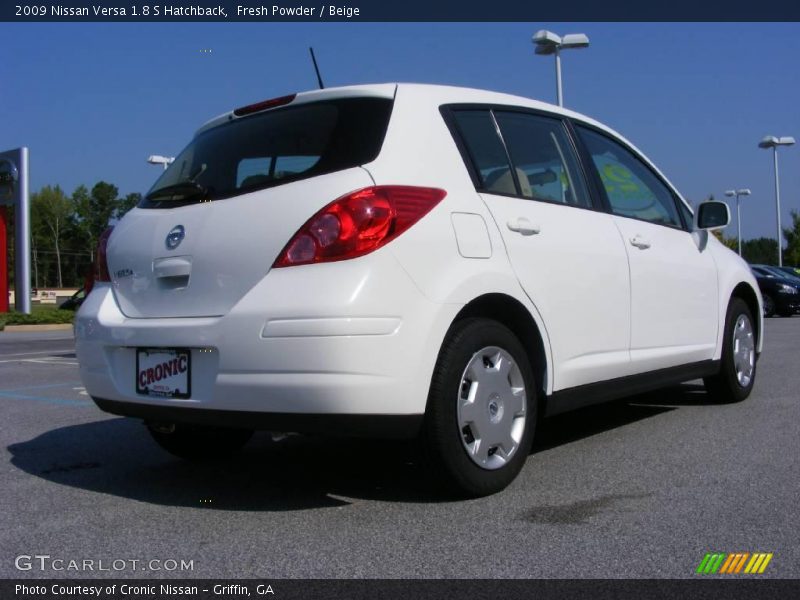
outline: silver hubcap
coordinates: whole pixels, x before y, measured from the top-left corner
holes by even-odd
[[[738,382],[741,387],[747,387],[751,382],[755,365],[755,345],[753,331],[751,323],[748,317],[742,314],[738,318],[734,327],[732,344],[733,358],[734,365]]]
[[[518,449],[524,433],[527,395],[521,371],[509,353],[498,347],[485,347],[474,354],[463,372],[457,402],[457,415],[462,443],[469,457],[479,466],[486,469],[498,469],[505,465]]]

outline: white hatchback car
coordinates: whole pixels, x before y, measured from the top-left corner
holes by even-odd
[[[665,177],[624,138],[587,117],[540,102],[487,91],[428,85],[384,84],[314,91],[251,104],[206,123],[142,201],[102,240],[98,252],[98,281],[76,317],[76,345],[82,380],[98,407],[113,414],[143,418],[159,444],[180,457],[214,455],[242,447],[254,429],[389,437],[418,436],[425,441],[430,462],[455,489],[466,495],[486,495],[508,486],[526,462],[537,421],[547,415],[701,377],[715,399],[743,400],[752,390],[763,333],[760,290],[746,264],[707,232],[728,225],[728,206],[712,202],[701,205],[696,216]]]

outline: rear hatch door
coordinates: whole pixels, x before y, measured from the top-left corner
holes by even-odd
[[[336,98],[282,108],[241,118],[201,132],[158,180],[139,207],[129,212],[118,224],[108,242],[107,255],[115,296],[124,315],[134,318],[193,317],[224,315],[267,274],[276,257],[295,233],[315,212],[342,195],[374,184],[368,172],[359,166],[374,160],[379,153],[391,111],[391,98]]]

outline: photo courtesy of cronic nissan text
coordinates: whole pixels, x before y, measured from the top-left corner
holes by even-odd
[[[66,0],[0,6],[0,515],[0,600],[196,600],[261,598],[287,600],[496,598],[506,600],[774,599],[800,597],[800,369],[800,77],[800,7],[732,1],[724,8],[681,1],[667,6],[572,1],[558,6],[512,0],[427,3],[173,0]]]

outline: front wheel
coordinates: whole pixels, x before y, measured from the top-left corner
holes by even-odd
[[[516,336],[502,324],[488,319],[470,318],[454,323],[441,348],[432,379],[426,416],[425,436],[432,465],[449,487],[461,495],[472,497],[485,496],[502,490],[513,481],[523,466],[531,447],[536,420],[536,396],[534,379],[527,354]]]
[[[773,317],[776,313],[776,307],[774,299],[768,294],[763,294],[763,309],[764,317],[768,318]]]
[[[249,430],[229,428],[178,424],[146,423],[148,430],[155,441],[166,451],[178,457],[191,460],[201,460],[229,456],[242,448],[251,438],[253,431]]]
[[[715,375],[704,379],[707,390],[716,400],[723,402],[735,402],[742,401],[750,395],[754,384],[756,373],[756,339],[752,315],[746,303],[741,298],[733,298],[727,312],[720,371]]]

